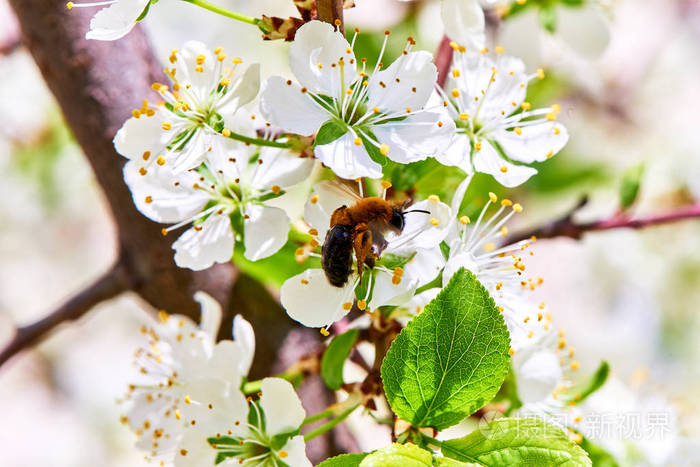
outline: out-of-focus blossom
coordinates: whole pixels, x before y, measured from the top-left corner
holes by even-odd
[[[117,40],[128,34],[135,25],[145,17],[152,4],[158,0],[108,0],[107,1],[85,2],[75,2],[71,1],[66,4],[68,10],[78,7],[92,7],[105,6],[101,10],[97,12],[91,20],[90,25],[90,30],[85,34],[86,39],[105,40]]]

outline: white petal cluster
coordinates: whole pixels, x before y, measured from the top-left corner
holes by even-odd
[[[106,7],[98,11],[91,20],[90,25],[90,30],[86,33],[85,38],[88,39],[109,41],[119,39],[128,34],[131,30],[146,14],[152,3],[156,3],[151,0],[106,0],[108,1],[86,2],[68,2],[67,7],[69,10],[77,7],[91,7],[102,6]]]
[[[448,145],[454,131],[453,122],[441,119],[440,114],[426,108],[437,78],[437,72],[430,53],[410,51],[414,43],[411,38],[402,56],[381,72],[378,64],[370,74],[366,69],[364,59],[359,69],[352,45],[331,25],[317,21],[311,21],[300,28],[290,49],[290,66],[299,83],[274,76],[268,80],[261,96],[261,109],[266,118],[272,123],[288,131],[308,136],[319,131],[315,148],[315,156],[342,178],[353,179],[360,177],[380,178],[382,174],[382,161],[386,157],[398,163],[408,163],[422,160],[440,152]],[[333,127],[336,134],[318,141],[324,129]]]
[[[160,312],[158,323],[142,328],[142,333],[149,339],[148,346],[136,352],[136,361],[139,366],[140,380],[130,386],[126,401],[132,406],[123,419],[139,438],[137,446],[148,453],[147,458],[164,462],[174,461],[176,466],[199,467],[214,464],[222,458],[259,465],[278,460],[301,466],[311,465],[306,457],[303,439],[297,432],[306,414],[290,383],[278,378],[266,378],[261,382],[262,394],[257,401],[249,401],[240,389],[252,363],[255,349],[255,337],[251,325],[239,315],[234,318],[233,339],[215,342],[221,320],[221,307],[213,298],[201,291],[194,296],[202,306],[201,324],[197,325],[187,317]]]
[[[543,71],[528,75],[522,60],[502,54],[500,47],[492,55],[485,49],[481,51],[467,51],[464,47],[455,45],[452,67],[442,93],[444,110],[456,124],[456,135],[450,147],[436,158],[443,164],[458,167],[468,173],[475,171],[490,174],[501,184],[507,187],[519,186],[538,171],[526,164],[545,161],[560,151],[568,140],[568,133],[565,127],[556,120],[560,110],[559,105],[533,110],[530,103],[525,100],[528,81],[543,75]]]
[[[413,297],[417,288],[427,284],[437,277],[445,262],[438,246],[446,238],[451,216],[451,208],[436,197],[413,204],[410,209],[425,210],[431,214],[418,213],[406,215],[404,228],[402,234],[386,238],[388,243],[375,267],[364,272],[368,279],[364,296],[356,296],[356,290],[360,284],[356,263],[348,281],[343,287],[331,286],[322,269],[309,269],[287,280],[281,288],[281,303],[292,318],[309,327],[320,327],[327,326],[340,319],[350,311],[355,301],[361,310],[375,308],[386,305],[403,305]],[[338,189],[334,184],[323,182],[315,186],[315,192],[305,206],[305,220],[312,228],[316,245],[323,241],[329,228],[331,215],[337,208],[354,204],[358,199],[351,194]]]
[[[230,69],[224,68],[225,55],[219,49],[215,55],[200,43],[190,42],[180,51],[173,51],[171,62],[176,66],[168,71],[174,82],[172,92],[163,84],[153,85],[166,101],[166,105],[150,108],[146,102],[124,125],[115,136],[115,146],[120,153],[130,159],[124,169],[125,180],[132,192],[135,204],[142,213],[154,221],[174,225],[163,229],[163,233],[192,224],[173,244],[176,263],[181,267],[199,270],[231,260],[236,242],[243,241],[246,258],[254,261],[272,255],[286,243],[290,220],[282,209],[266,205],[267,201],[280,195],[283,189],[304,181],[314,167],[314,160],[283,148],[255,146],[229,138],[231,129],[250,138],[256,136],[251,120],[240,107],[255,98],[259,85],[259,71],[256,65],[238,71],[238,58]]]

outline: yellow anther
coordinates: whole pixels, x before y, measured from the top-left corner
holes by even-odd
[[[319,245],[318,241],[312,238],[309,242],[309,246],[313,249],[314,249]]]
[[[494,193],[493,192],[489,192],[488,196],[489,196],[491,202],[495,202],[494,203],[498,201],[497,195]]]
[[[394,275],[392,278],[392,284],[394,285],[398,285],[401,283],[402,277],[400,276]]]
[[[521,134],[522,136],[522,131],[521,127],[515,127],[514,130],[515,133],[520,136]]]
[[[380,152],[382,155],[386,155],[389,153],[390,149],[388,145],[386,144],[382,144],[380,147]]]
[[[484,48],[479,51],[481,54],[485,54],[489,53],[489,49],[485,47],[486,48]]]
[[[71,10],[73,8],[74,4],[73,2],[67,2],[66,4],[66,8],[69,10]]]
[[[482,144],[481,142],[477,142],[474,144],[475,150],[480,151],[482,148]]]
[[[582,416],[580,415],[578,415],[574,417],[574,422],[576,423],[580,423],[582,420]]]
[[[289,454],[285,451],[279,451],[278,454],[279,457],[283,459],[287,457],[288,457]]]
[[[231,130],[224,128],[222,131],[222,135],[226,137],[230,137],[231,135]]]
[[[165,228],[163,228],[162,227],[161,232],[163,236],[167,236],[168,232],[169,231]]]
[[[237,57],[232,60],[232,63],[237,64],[238,64],[242,63],[242,59]]]
[[[330,334],[328,330],[327,331],[325,327],[321,327],[319,331],[324,337],[328,337]]]
[[[558,348],[561,350],[563,350],[566,346],[567,343],[565,339],[564,338],[560,338],[558,342]]]
[[[503,199],[501,202],[501,206],[512,206],[512,201],[508,199]]]
[[[232,81],[228,78],[225,78],[221,80],[220,84],[223,86],[228,86],[231,82]]]
[[[561,112],[561,106],[558,104],[553,104],[552,106],[553,112],[558,114],[559,113]]]
[[[346,94],[349,95],[351,95],[353,91],[351,91],[353,90],[349,88],[346,90]]]
[[[166,161],[164,157],[163,156],[159,156],[156,160],[157,164],[160,166],[164,165]]]
[[[377,107],[373,107],[373,112],[375,113],[379,113],[380,111],[381,110]]]
[[[222,46],[219,46],[214,49],[214,54],[218,54],[217,55],[222,52],[223,48]]]
[[[531,103],[526,101],[522,103],[521,106],[522,109],[528,111],[526,110],[531,110]]]
[[[483,248],[485,252],[490,252],[494,250],[495,250],[496,246],[495,243],[491,242],[487,242],[489,243],[484,244]]]
[[[505,49],[501,46],[496,46],[494,50],[497,53],[504,53],[505,51]]]
[[[574,371],[578,370],[580,366],[580,363],[577,361],[575,360],[571,362],[570,365],[571,370]]]
[[[297,256],[301,256],[305,255],[305,251],[303,247],[300,247],[296,249],[295,254]],[[302,279],[302,283],[304,283],[305,279]],[[308,284],[308,281],[307,282]]]
[[[349,311],[352,307],[352,302],[344,302],[342,306],[344,310]]]
[[[339,19],[335,19],[334,21],[334,25],[339,27],[340,25],[341,27],[342,21]]]
[[[134,109],[132,112],[132,116],[135,118],[139,118],[141,114],[141,113],[139,109]]]
[[[278,185],[272,185],[271,187],[271,191],[275,194],[279,194],[281,191],[281,187]]]
[[[500,171],[503,173],[506,173],[508,171],[508,167],[504,165],[505,166],[500,167]]]
[[[470,219],[468,216],[464,215],[459,218],[459,220],[462,224],[466,225],[470,223]]]
[[[217,55],[217,59],[219,62],[223,62],[226,59],[227,55],[225,53],[221,53]]]
[[[385,190],[386,190],[392,187],[392,183],[390,181],[384,180],[381,183],[382,188]]]
[[[434,217],[430,219],[430,223],[434,226],[438,226],[440,223],[440,222],[436,217],[435,219]]]
[[[303,278],[300,280],[301,284],[306,285],[310,284],[308,283],[310,282],[306,279]]]
[[[362,141],[360,137],[356,137],[358,138],[355,138],[353,142],[354,142],[355,145],[360,146],[362,145]]]
[[[198,65],[202,65],[204,62],[206,57],[202,54],[201,54],[196,57],[196,64]]]
[[[504,307],[503,306],[499,306],[498,308],[498,312],[501,313],[505,312],[504,311]]]
[[[148,204],[152,203],[153,200],[151,196],[146,196],[145,198],[145,202]]]
[[[503,284],[502,282],[498,282],[496,285],[496,290],[500,290],[502,288]]]
[[[528,338],[532,338],[534,335],[534,330],[533,332],[532,330],[528,332]]]
[[[455,98],[457,98],[461,95],[460,94],[459,90],[455,88],[451,91],[451,95]]]
[[[508,232],[508,228],[506,226],[502,226],[499,232],[501,233],[499,234],[503,237],[507,236]]]
[[[469,118],[469,114],[467,113],[460,113],[459,115],[459,119],[462,121],[467,121]]]
[[[428,198],[429,200],[435,202],[439,202],[440,200],[439,196],[434,194],[432,194],[428,196]]]
[[[195,71],[199,73],[203,73],[204,70],[203,67],[204,66],[198,65],[195,66]]]
[[[557,116],[557,114],[553,112],[551,113],[546,114],[546,119],[549,121],[555,121]]]
[[[513,211],[518,212],[522,212],[523,208],[519,203],[515,203],[513,206]]]
[[[552,157],[554,153],[553,154],[553,150],[550,150],[546,155],[546,157],[547,159]]]
[[[508,352],[509,354],[509,355],[513,356],[515,352],[516,351],[512,348],[510,348]]]
[[[315,204],[317,203],[319,198],[318,195],[314,195],[310,198],[310,202],[313,204]]]
[[[184,402],[187,404],[191,404],[191,399],[189,395],[186,395],[184,398]]]
[[[452,76],[455,78],[459,77],[461,73],[459,69],[456,68],[452,70]]]
[[[545,73],[543,69],[542,68],[538,68],[537,71],[537,77],[540,79],[544,79],[545,77]]]
[[[559,135],[561,132],[560,128],[555,126],[553,129],[553,133],[556,135]]]
[[[139,170],[139,174],[143,176],[145,176],[147,174],[147,170],[143,167],[142,166]]]
[[[318,236],[319,233],[317,229],[313,228],[310,228],[308,232],[308,234],[314,236]]]
[[[363,311],[366,309],[367,305],[367,304],[366,300],[358,300],[357,302],[357,306],[359,310]]]
[[[172,124],[169,122],[163,122],[161,126],[163,130],[170,130],[172,128]]]

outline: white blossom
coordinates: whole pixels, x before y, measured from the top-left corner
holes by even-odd
[[[148,338],[148,346],[137,350],[135,357],[139,370],[140,380],[130,386],[126,399],[131,406],[122,420],[140,437],[136,445],[149,453],[149,457],[154,458],[170,455],[181,438],[186,425],[181,411],[185,405],[188,385],[204,378],[215,378],[238,388],[251,365],[255,346],[253,331],[249,323],[239,316],[235,316],[233,331],[234,340],[225,340],[215,343],[221,320],[221,307],[213,298],[202,292],[197,292],[194,297],[202,306],[201,324],[197,325],[187,317],[179,315],[169,315],[163,311],[159,315],[159,321],[151,326],[142,326],[141,333]]]
[[[446,237],[451,216],[451,208],[435,197],[413,204],[408,210],[425,210],[431,213],[406,214],[404,229],[400,235],[387,236],[388,243],[375,267],[364,272],[369,279],[364,296],[356,296],[356,290],[360,284],[356,263],[348,282],[342,287],[336,287],[330,284],[322,269],[309,269],[287,280],[281,288],[281,303],[292,318],[309,327],[319,327],[326,326],[342,318],[352,307],[356,298],[360,310],[387,305],[402,305],[412,298],[417,288],[427,284],[435,278],[445,264],[439,245]],[[323,182],[315,186],[315,193],[308,201],[305,208],[305,220],[312,228],[311,232],[315,238],[313,244],[317,245],[324,240],[330,225],[331,213],[343,205],[350,206],[357,201],[357,195],[349,191],[344,192],[331,183]]]
[[[68,10],[78,7],[90,7],[105,6],[101,10],[97,12],[91,20],[90,25],[90,29],[85,36],[86,39],[104,40],[116,40],[121,38],[130,32],[133,27],[146,15],[152,3],[156,3],[151,0],[110,0],[106,1],[86,2],[68,2],[66,6]]]
[[[201,168],[178,173],[167,166],[154,165],[147,169],[138,162],[132,160],[124,167],[124,177],[132,192],[135,204],[144,215],[157,222],[174,224],[162,230],[164,234],[186,225],[193,224],[173,244],[176,262],[179,266],[197,270],[205,269],[215,264],[231,261],[236,241],[244,241],[245,257],[253,261],[273,255],[286,243],[290,221],[283,209],[267,205],[267,201],[283,194],[282,189],[298,183],[306,179],[313,167],[314,160],[284,149],[265,147],[259,150],[252,146],[217,135]]]
[[[317,133],[315,156],[342,178],[353,179],[360,177],[380,178],[382,174],[382,161],[386,157],[401,164],[419,161],[436,154],[447,146],[454,132],[454,126],[450,120],[441,120],[440,114],[425,108],[436,81],[437,71],[430,54],[424,51],[412,52],[412,38],[400,57],[383,71],[378,64],[371,73],[366,72],[364,59],[358,75],[358,64],[351,44],[329,24],[313,20],[300,28],[290,49],[290,67],[300,84],[275,76],[268,80],[261,96],[261,111],[270,122],[290,132],[306,135]]]
[[[220,133],[230,136],[230,128],[236,124],[236,114],[240,107],[252,101],[259,91],[259,65],[255,64],[243,69],[239,58],[227,59],[227,55],[219,48],[212,51],[200,42],[190,41],[180,50],[174,49],[169,59],[172,68],[166,68],[166,72],[172,81],[172,89],[162,83],[154,83],[153,88],[165,101],[165,105],[152,105],[144,101],[142,107],[133,111],[133,116],[126,121],[114,138],[115,149],[122,155],[136,162],[138,166],[147,169],[155,165],[166,165],[177,173],[199,166],[212,149],[217,150],[223,139],[218,137]]]
[[[444,27],[446,36],[450,39],[470,50],[481,50],[485,45],[486,40],[485,33],[485,16],[481,5],[478,0],[442,0],[441,5],[441,17]]]
[[[568,140],[568,133],[565,127],[556,121],[560,109],[559,105],[533,110],[530,103],[525,100],[528,82],[534,78],[544,76],[542,70],[530,75],[526,74],[522,60],[502,54],[502,48],[496,48],[494,55],[485,51],[466,51],[463,46],[455,45],[452,67],[442,93],[444,110],[455,123],[457,134],[448,150],[436,157],[444,165],[456,166],[468,173],[475,171],[490,174],[501,184],[508,187],[520,185],[536,173],[536,169],[526,165],[547,160],[561,150]]]
[[[183,408],[183,415],[189,426],[177,448],[175,467],[201,467],[209,465],[236,465],[269,466],[286,465],[296,467],[312,467],[306,455],[303,436],[299,435],[299,429],[305,417],[305,412],[297,395],[290,383],[280,378],[264,378],[261,383],[260,398],[256,401],[248,401],[240,390],[217,379],[202,379],[189,386],[187,403]]]

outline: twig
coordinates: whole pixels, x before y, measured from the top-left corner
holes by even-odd
[[[316,4],[317,8],[317,19],[331,24],[335,24],[336,20],[340,20],[339,28],[340,32],[344,34],[343,5],[344,4],[343,0],[317,0]]]
[[[18,328],[15,335],[10,342],[0,353],[0,366],[17,353],[37,343],[59,324],[79,318],[99,303],[108,299],[112,298],[129,289],[131,285],[126,271],[121,260],[107,272],[92,284],[68,300],[58,308],[43,318],[31,324]]]
[[[652,215],[647,217],[634,219],[619,214],[608,219],[585,223],[577,223],[572,220],[573,214],[582,206],[578,206],[564,217],[528,232],[521,232],[509,237],[506,241],[509,244],[534,236],[538,239],[560,237],[566,237],[579,240],[584,233],[589,232],[624,228],[637,229],[683,220],[694,219],[700,219],[700,202],[690,206],[666,213]]]
[[[435,62],[438,72],[437,84],[441,87],[445,84],[452,61],[453,55],[453,50],[450,44],[450,39],[445,35],[442,39],[438,48],[435,54]]]

